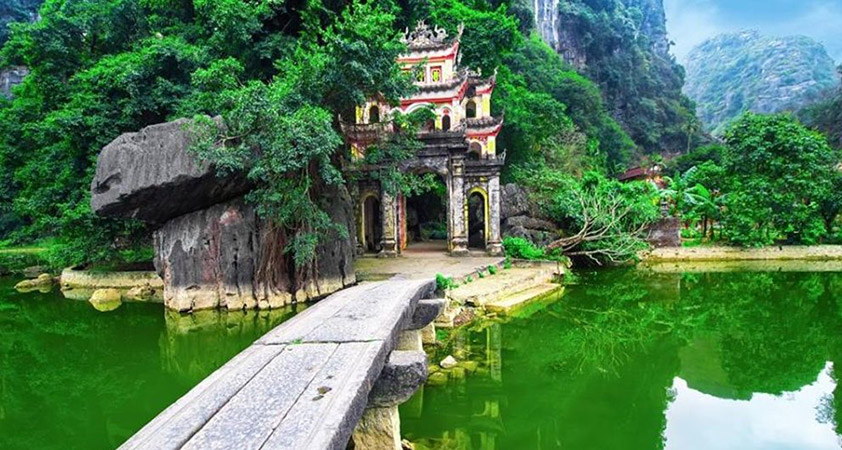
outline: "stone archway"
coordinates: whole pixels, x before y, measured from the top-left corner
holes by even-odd
[[[480,188],[475,188],[469,192],[467,200],[467,212],[468,248],[476,250],[486,250],[489,233],[489,211],[487,194]]]

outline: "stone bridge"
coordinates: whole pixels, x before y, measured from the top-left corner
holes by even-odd
[[[159,415],[123,445],[121,449],[345,449],[352,440],[356,449],[400,449],[400,436],[397,406],[408,399],[427,378],[427,361],[421,345],[422,330],[427,331],[444,306],[444,299],[432,299],[436,283],[431,280],[394,280],[363,284],[333,294],[271,331],[211,375]]]

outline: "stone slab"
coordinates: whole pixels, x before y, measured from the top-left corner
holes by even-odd
[[[280,424],[292,407],[299,401],[309,402],[317,393],[307,391],[311,381],[329,361],[336,351],[338,344],[328,343],[293,345],[288,346],[269,363],[195,434],[182,448],[186,450],[221,449],[237,448],[244,450],[255,450],[260,449],[276,427]],[[337,376],[344,377],[345,373],[336,373]]]
[[[319,302],[291,320],[281,325],[218,370],[157,417],[120,448],[128,449],[344,449],[368,405],[370,392],[383,371],[387,358],[419,299],[431,295],[435,286],[434,280],[395,280],[386,282],[360,285],[337,293]],[[406,377],[412,385],[422,369],[426,374],[426,363],[419,363],[422,353],[413,355],[395,354],[393,367],[410,365],[416,370]]]
[[[407,401],[426,380],[428,372],[427,354],[423,351],[392,351],[381,373],[369,395],[368,407],[388,407],[397,406]]]
[[[428,299],[419,301],[414,310],[411,321],[407,328],[410,330],[418,330],[423,328],[434,321],[444,309],[446,305],[446,300],[442,298],[440,299]]]
[[[158,450],[179,449],[241,389],[276,356],[284,350],[284,346],[253,346],[248,348],[200,383],[154,419],[119,448],[124,449],[154,449]]]

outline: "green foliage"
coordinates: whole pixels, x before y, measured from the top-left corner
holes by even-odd
[[[546,252],[542,249],[537,247],[527,239],[515,237],[506,237],[503,241],[503,245],[505,250],[506,256],[510,258],[528,260],[542,260],[546,258]]]
[[[715,224],[719,224],[720,237],[733,244],[744,246],[762,246],[780,242],[795,244],[814,244],[829,238],[833,241],[835,221],[842,210],[842,177],[837,168],[841,155],[829,146],[824,136],[809,130],[788,115],[769,116],[746,114],[726,132],[726,147],[715,149],[715,155],[721,155],[721,166],[712,160],[693,167],[676,177],[664,194],[677,214],[693,227],[701,224],[701,239],[714,238]],[[704,155],[714,149],[700,149],[697,154]]]
[[[19,22],[30,22],[36,17],[38,9],[44,0],[5,0],[0,6],[0,48],[5,43],[8,38],[9,32],[8,27],[10,23]]]
[[[614,171],[626,166],[636,149],[635,144],[608,113],[599,87],[578,73],[534,33],[506,61],[498,76],[498,86],[494,105],[506,113],[507,124],[500,138],[501,145],[513,150],[510,159],[514,165],[537,158],[546,158],[553,166],[571,173],[581,173],[590,169]]]
[[[565,255],[572,257],[586,257],[598,263],[621,263],[636,259],[638,252],[648,247],[644,240],[646,227],[660,217],[659,196],[653,185],[643,182],[622,183],[597,172],[588,172],[580,179],[561,172],[543,168],[520,172],[518,180],[530,190],[533,201],[541,207],[543,214],[552,219],[566,231],[565,236],[551,244],[548,248],[561,250]]]
[[[733,125],[726,134],[727,149],[724,158],[724,168],[731,182],[724,220],[728,239],[736,244],[750,246],[771,244],[780,237],[791,243],[815,244],[825,232],[824,222],[820,213],[821,203],[833,193],[834,181],[839,176],[836,167],[840,159],[838,154],[829,146],[825,137],[809,130],[788,115],[764,116],[747,114]]]
[[[497,266],[493,265],[489,265],[487,268],[488,271],[491,276],[495,275],[498,273],[498,269]]]
[[[663,22],[657,22],[663,13],[655,2],[635,2],[616,0],[571,0],[562,2],[559,6],[565,33],[576,38],[575,45],[569,50],[573,58],[582,62],[584,74],[602,88],[611,110],[637,145],[647,153],[676,153],[689,150],[701,141],[700,126],[695,116],[693,103],[682,94],[684,71],[668,52],[668,43]]]
[[[436,282],[438,291],[446,291],[452,289],[456,287],[456,283],[454,282],[453,278],[449,276],[445,276],[441,274],[436,274]]]

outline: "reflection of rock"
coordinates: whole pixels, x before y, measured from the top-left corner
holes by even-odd
[[[176,311],[166,310],[165,315],[166,332],[162,333],[159,343],[164,371],[192,382],[202,379],[215,370],[243,348],[303,308],[299,305],[297,309],[290,307],[282,309],[261,311],[238,311],[210,310],[196,311],[191,314],[183,314]],[[214,351],[208,351],[208,343],[213,343]]]
[[[122,303],[122,293],[117,289],[110,288],[112,289],[98,289],[94,291],[89,301],[98,311],[105,312],[112,311],[120,307]]]
[[[128,290],[125,296],[129,301],[146,302],[152,300],[155,295],[156,291],[149,284],[144,286],[139,286]]]
[[[23,293],[38,291],[45,293],[51,291],[54,281],[53,276],[43,273],[34,279],[21,281],[15,287],[15,289]]]

